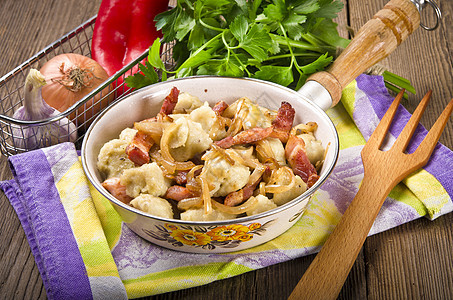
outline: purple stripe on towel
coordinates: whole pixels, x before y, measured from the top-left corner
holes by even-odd
[[[42,258],[33,233],[31,222],[29,219],[29,214],[26,207],[22,204],[23,196],[21,191],[15,179],[12,180],[0,182],[0,187],[8,198],[12,206],[16,212],[23,228],[28,241],[30,246],[42,278],[45,285],[48,281],[45,272],[42,271],[44,267],[42,262]]]
[[[10,200],[20,219],[27,237],[38,267],[43,279],[48,299],[92,299],[91,289],[85,266],[55,185],[53,176],[48,162],[42,150],[37,150],[9,157],[9,161],[15,180],[2,182],[1,187]]]
[[[443,186],[452,199],[453,197],[453,152],[451,151],[445,146],[439,143],[436,147],[430,160],[424,169],[435,177]],[[360,75],[357,79],[357,84],[359,88],[367,94],[370,102],[378,117],[381,119],[393,100],[393,97],[389,95],[387,91],[381,90],[385,87],[382,76],[372,76]],[[411,115],[404,107],[400,106],[395,119],[399,118],[399,122],[394,122],[390,129],[393,136],[397,137],[409,119]],[[423,126],[419,125],[408,148],[408,152],[412,153],[417,147],[423,139],[427,132],[427,131]]]

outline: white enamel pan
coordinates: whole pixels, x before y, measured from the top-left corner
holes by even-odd
[[[339,149],[338,135],[332,122],[324,111],[339,102],[343,88],[365,70],[387,56],[419,26],[420,18],[416,7],[408,0],[392,0],[369,21],[364,25],[344,52],[335,61],[328,71],[314,74],[298,92],[273,83],[252,79],[205,76],[191,77],[162,82],[137,91],[115,103],[99,115],[86,133],[82,146],[82,163],[87,176],[96,189],[110,201],[127,226],[141,237],[155,244],[175,250],[197,253],[215,253],[228,252],[246,249],[266,242],[280,235],[297,222],[302,215],[311,196],[325,181],[333,169],[337,160]],[[224,221],[208,222],[192,222],[156,217],[143,212],[123,203],[112,196],[101,184],[103,179],[96,166],[99,151],[103,144],[117,137],[124,128],[133,126],[133,122],[156,116],[164,98],[173,87],[196,96],[212,105],[221,100],[231,103],[240,98],[246,96],[263,106],[272,109],[278,109],[282,101],[287,101],[293,106],[296,112],[295,124],[312,121],[319,123],[316,136],[328,149],[319,180],[307,191],[295,199],[272,210],[256,215]]]

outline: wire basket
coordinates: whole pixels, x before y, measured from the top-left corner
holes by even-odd
[[[32,68],[39,69],[46,62],[57,55],[67,53],[75,53],[91,57],[91,42],[96,16],[90,19],[45,48],[4,76],[0,80],[0,150],[3,155],[9,156],[67,141],[77,132],[77,137],[74,142],[79,149],[85,132],[94,119],[113,102],[133,91],[123,83],[125,78],[135,73],[138,68],[134,68],[149,54],[147,50],[139,57],[113,75],[109,79],[93,90],[82,99],[65,111],[51,118],[37,121],[24,121],[13,118],[14,113],[23,106],[24,96],[24,85],[26,77]],[[162,53],[162,60],[168,65],[172,65],[171,56],[171,44],[165,44]],[[56,134],[50,129],[55,125],[69,129],[62,135]],[[75,130],[71,123],[75,124]]]

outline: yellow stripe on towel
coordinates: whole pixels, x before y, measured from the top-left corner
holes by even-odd
[[[76,161],[66,172],[56,184],[60,197],[62,203],[69,220],[70,225],[79,248],[80,253],[86,267],[88,276],[113,276],[119,278],[119,274],[109,248],[99,219],[88,188],[88,182],[84,174],[80,161]]]

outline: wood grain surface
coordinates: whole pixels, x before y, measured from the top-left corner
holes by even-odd
[[[340,294],[339,299],[453,299],[453,214],[449,213],[433,221],[423,218],[367,238],[354,266]],[[0,77],[43,48],[97,13],[101,0],[43,0],[39,1],[17,0],[0,0]],[[441,27],[435,31],[429,32],[419,28],[397,50],[381,63],[391,71],[411,80],[417,91],[417,95],[410,95],[408,100],[403,101],[403,105],[412,113],[421,98],[429,89],[433,90],[432,100],[421,122],[427,129],[431,126],[453,95],[453,16],[453,0],[436,0],[443,12]],[[286,299],[313,259],[311,255],[199,287],[155,296],[146,299]],[[13,209],[4,195],[0,192],[0,294],[2,299],[46,299],[46,293],[21,225]],[[346,24],[356,31],[380,9],[386,4],[387,0],[343,0],[345,7],[338,19],[340,33],[347,35]],[[450,120],[440,141],[453,150],[453,121]],[[12,178],[6,158],[0,157],[0,180]],[[421,21],[431,24],[434,20],[432,11],[427,10]]]

